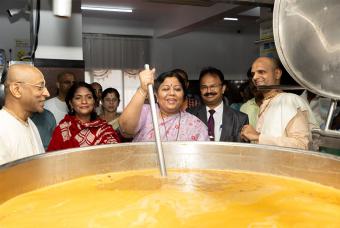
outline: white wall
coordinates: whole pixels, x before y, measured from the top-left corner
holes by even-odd
[[[9,19],[6,12],[7,9],[19,8],[23,8],[27,2],[24,0],[15,0],[17,1],[9,0],[1,0],[0,3],[0,48],[5,50],[8,58],[9,58],[9,49],[12,49],[12,54],[14,59],[15,51],[15,39],[24,40],[30,40],[30,23],[28,17],[24,18],[21,14],[20,17],[16,17]]]
[[[258,47],[254,44],[254,40],[258,39],[258,33],[253,29],[249,29],[249,31],[244,31],[239,34],[235,31],[224,33],[193,32],[179,36],[175,38],[162,40],[154,39],[152,61],[158,70],[162,72],[176,68],[181,68],[187,71],[190,79],[198,79],[199,73],[202,68],[206,66],[212,66],[220,69],[224,74],[226,79],[242,79],[246,78],[246,73],[252,62],[258,54]]]
[[[80,12],[80,2],[73,4],[73,13],[71,19],[64,19],[55,17],[51,10],[51,1],[42,0],[41,3],[41,15],[39,37],[39,43],[36,55],[37,58],[73,59],[83,59],[82,48],[82,16]],[[25,6],[26,0],[0,0],[0,48],[5,49],[9,58],[9,49],[13,49],[13,59],[15,52],[15,39],[30,40],[30,21],[22,18],[12,23],[11,24],[5,11],[6,9],[17,8],[21,8]],[[78,14],[76,8],[78,5]]]
[[[83,33],[96,33],[126,35],[152,36],[154,35],[154,30],[150,27],[148,27],[145,23],[137,21],[118,20],[114,20],[105,18],[87,17],[83,17]]]
[[[225,75],[226,79],[240,79],[245,78],[245,74],[252,61],[258,54],[258,48],[253,42],[259,38],[259,28],[254,27],[243,30],[240,34],[233,30],[222,33],[211,33],[202,31],[193,32],[167,39],[153,39],[151,44],[152,50],[152,57],[151,64],[157,67],[158,72],[169,70],[175,68],[182,68],[188,71],[190,79],[197,79],[201,68],[209,65],[214,66],[222,70]],[[39,47],[45,54],[41,56],[46,58],[46,55],[62,56],[67,59],[82,59],[81,44],[81,35],[77,36],[73,36],[71,32],[75,34],[88,33],[97,33],[127,35],[132,35],[153,36],[154,32],[153,28],[149,27],[144,23],[136,21],[118,20],[111,20],[108,18],[81,17],[80,13],[75,15],[73,23],[66,23],[65,19],[56,23],[50,12],[42,11],[42,15],[45,16],[41,23],[41,35],[39,39]],[[1,48],[7,49],[15,47],[14,38],[29,39],[29,22],[23,19],[11,24],[6,16],[0,13],[0,36]],[[57,53],[65,53],[63,49],[70,50],[68,55]],[[82,26],[78,26],[81,24],[82,19]]]
[[[12,49],[12,53],[14,58],[15,46],[15,40],[19,39],[22,40],[30,40],[30,27],[29,22],[22,18],[19,20],[11,24],[7,17],[8,16],[2,15],[0,17],[0,48],[6,50],[7,57],[9,58],[9,49]]]
[[[52,10],[52,6],[50,1],[42,1],[42,9],[40,13],[40,23],[39,40],[38,47],[36,53],[36,58],[57,59],[79,60],[83,60],[82,43],[82,15],[80,11],[80,2],[74,2],[72,9],[72,13],[71,18],[63,18],[57,17],[53,14]]]
[[[182,68],[188,72],[190,79],[197,79],[201,69],[206,66],[213,66],[222,70],[226,79],[235,80],[246,78],[246,73],[252,62],[258,55],[258,47],[253,42],[259,38],[259,29],[257,25],[241,30],[241,33],[237,33],[237,29],[235,29],[221,33],[215,33],[203,31],[187,33],[173,38],[163,39],[154,38],[151,43],[152,53],[151,65],[157,68],[158,73],[176,68]],[[133,21],[114,21],[107,19],[83,17],[83,33],[97,33],[127,35],[136,35],[153,36],[153,29],[139,22]]]

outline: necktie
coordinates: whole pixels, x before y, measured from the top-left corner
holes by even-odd
[[[214,141],[214,131],[215,125],[213,115],[215,112],[216,111],[212,109],[210,110],[209,111],[210,115],[208,121],[208,133],[210,140],[210,141]]]

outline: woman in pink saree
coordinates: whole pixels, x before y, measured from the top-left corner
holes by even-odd
[[[181,76],[172,71],[163,73],[155,80],[154,79],[155,69],[151,70],[145,70],[141,72],[139,76],[141,85],[137,90],[130,102],[121,115],[119,119],[120,131],[125,135],[134,135],[133,141],[137,142],[148,141],[154,141],[155,139],[150,104],[143,104],[147,98],[147,84],[154,84],[155,95],[157,100],[157,105],[156,106],[160,131],[161,140],[166,141],[209,141],[207,129],[206,125],[201,120],[185,111],[181,111],[181,107],[183,103],[185,95],[185,83]]]

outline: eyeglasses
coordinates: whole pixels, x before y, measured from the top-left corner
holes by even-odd
[[[216,90],[221,86],[223,85],[221,84],[217,84],[215,85],[208,86],[204,85],[201,85],[200,88],[201,90],[205,91],[209,89],[215,91]]]
[[[43,82],[39,84],[35,84],[24,82],[18,81],[15,83],[19,83],[32,86],[38,88],[38,91],[43,92],[44,90],[45,88],[46,90],[46,86],[45,82]]]

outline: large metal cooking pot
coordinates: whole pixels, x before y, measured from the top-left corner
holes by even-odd
[[[340,189],[340,157],[301,150],[268,146],[262,146],[250,144],[204,142],[169,142],[163,144],[167,168],[194,169],[220,169],[252,171],[304,179]],[[16,195],[46,186],[76,178],[89,175],[128,170],[157,169],[155,143],[132,143],[126,144],[106,145],[61,151],[27,158],[0,166],[0,204]]]
[[[317,94],[337,100],[340,100],[340,91],[339,87],[340,81],[340,28],[338,24],[340,17],[339,11],[340,7],[340,2],[337,0],[326,0],[328,1],[314,0],[309,1],[301,0],[276,0],[274,5],[273,28],[275,44],[277,51],[281,61],[291,76],[302,85]]]
[[[273,22],[273,30],[276,49],[282,63],[291,76],[302,86],[315,93],[333,100],[330,107],[324,130],[317,129],[312,132],[317,140],[316,146],[321,146],[335,148],[340,148],[340,132],[330,130],[331,123],[338,99],[340,101],[340,44],[340,28],[338,24],[340,17],[339,11],[340,7],[340,1],[336,0],[329,0],[325,1],[317,0],[308,1],[302,0],[276,0],[274,5]]]
[[[304,179],[340,189],[340,157],[313,152],[288,148],[249,144],[204,142],[168,142],[163,144],[165,155],[166,164],[168,168],[194,169],[223,169],[252,171]],[[19,194],[39,188],[83,176],[118,171],[157,168],[155,143],[132,143],[126,144],[108,145],[73,149],[27,158],[0,166],[0,203],[5,201]],[[295,45],[294,48],[287,48],[288,54],[292,54],[294,62],[291,73],[300,69],[296,67],[310,63],[314,66],[315,61],[305,62],[301,55],[295,56],[301,52],[295,52]],[[277,8],[286,2],[282,0],[276,1],[274,30],[282,31],[283,28],[279,22],[280,15],[292,16]],[[331,98],[339,98],[337,93],[338,89],[333,82],[326,81],[321,87],[328,85]],[[292,26],[298,30],[293,33],[281,33],[290,36],[294,34],[291,45],[295,44],[299,45],[300,37],[295,33],[306,26]],[[316,85],[308,87],[315,92],[320,79],[315,77]],[[287,1],[291,4],[296,3],[307,7],[312,4],[302,4],[303,1]],[[281,51],[286,50],[287,42],[282,42]],[[293,17],[282,21],[289,20],[292,24],[296,23]],[[286,41],[282,37],[277,39],[278,33],[275,40]],[[287,68],[290,61],[283,62]],[[335,5],[335,0],[327,2]],[[300,78],[299,83],[307,80]],[[290,28],[290,24],[285,24],[286,28]],[[281,60],[290,55],[281,56]],[[302,75],[309,75],[309,71]],[[318,93],[324,96],[329,94]],[[326,78],[332,78],[330,74]],[[323,66],[319,64],[315,66]]]
[[[0,84],[0,110],[4,104],[4,85],[2,84]]]

